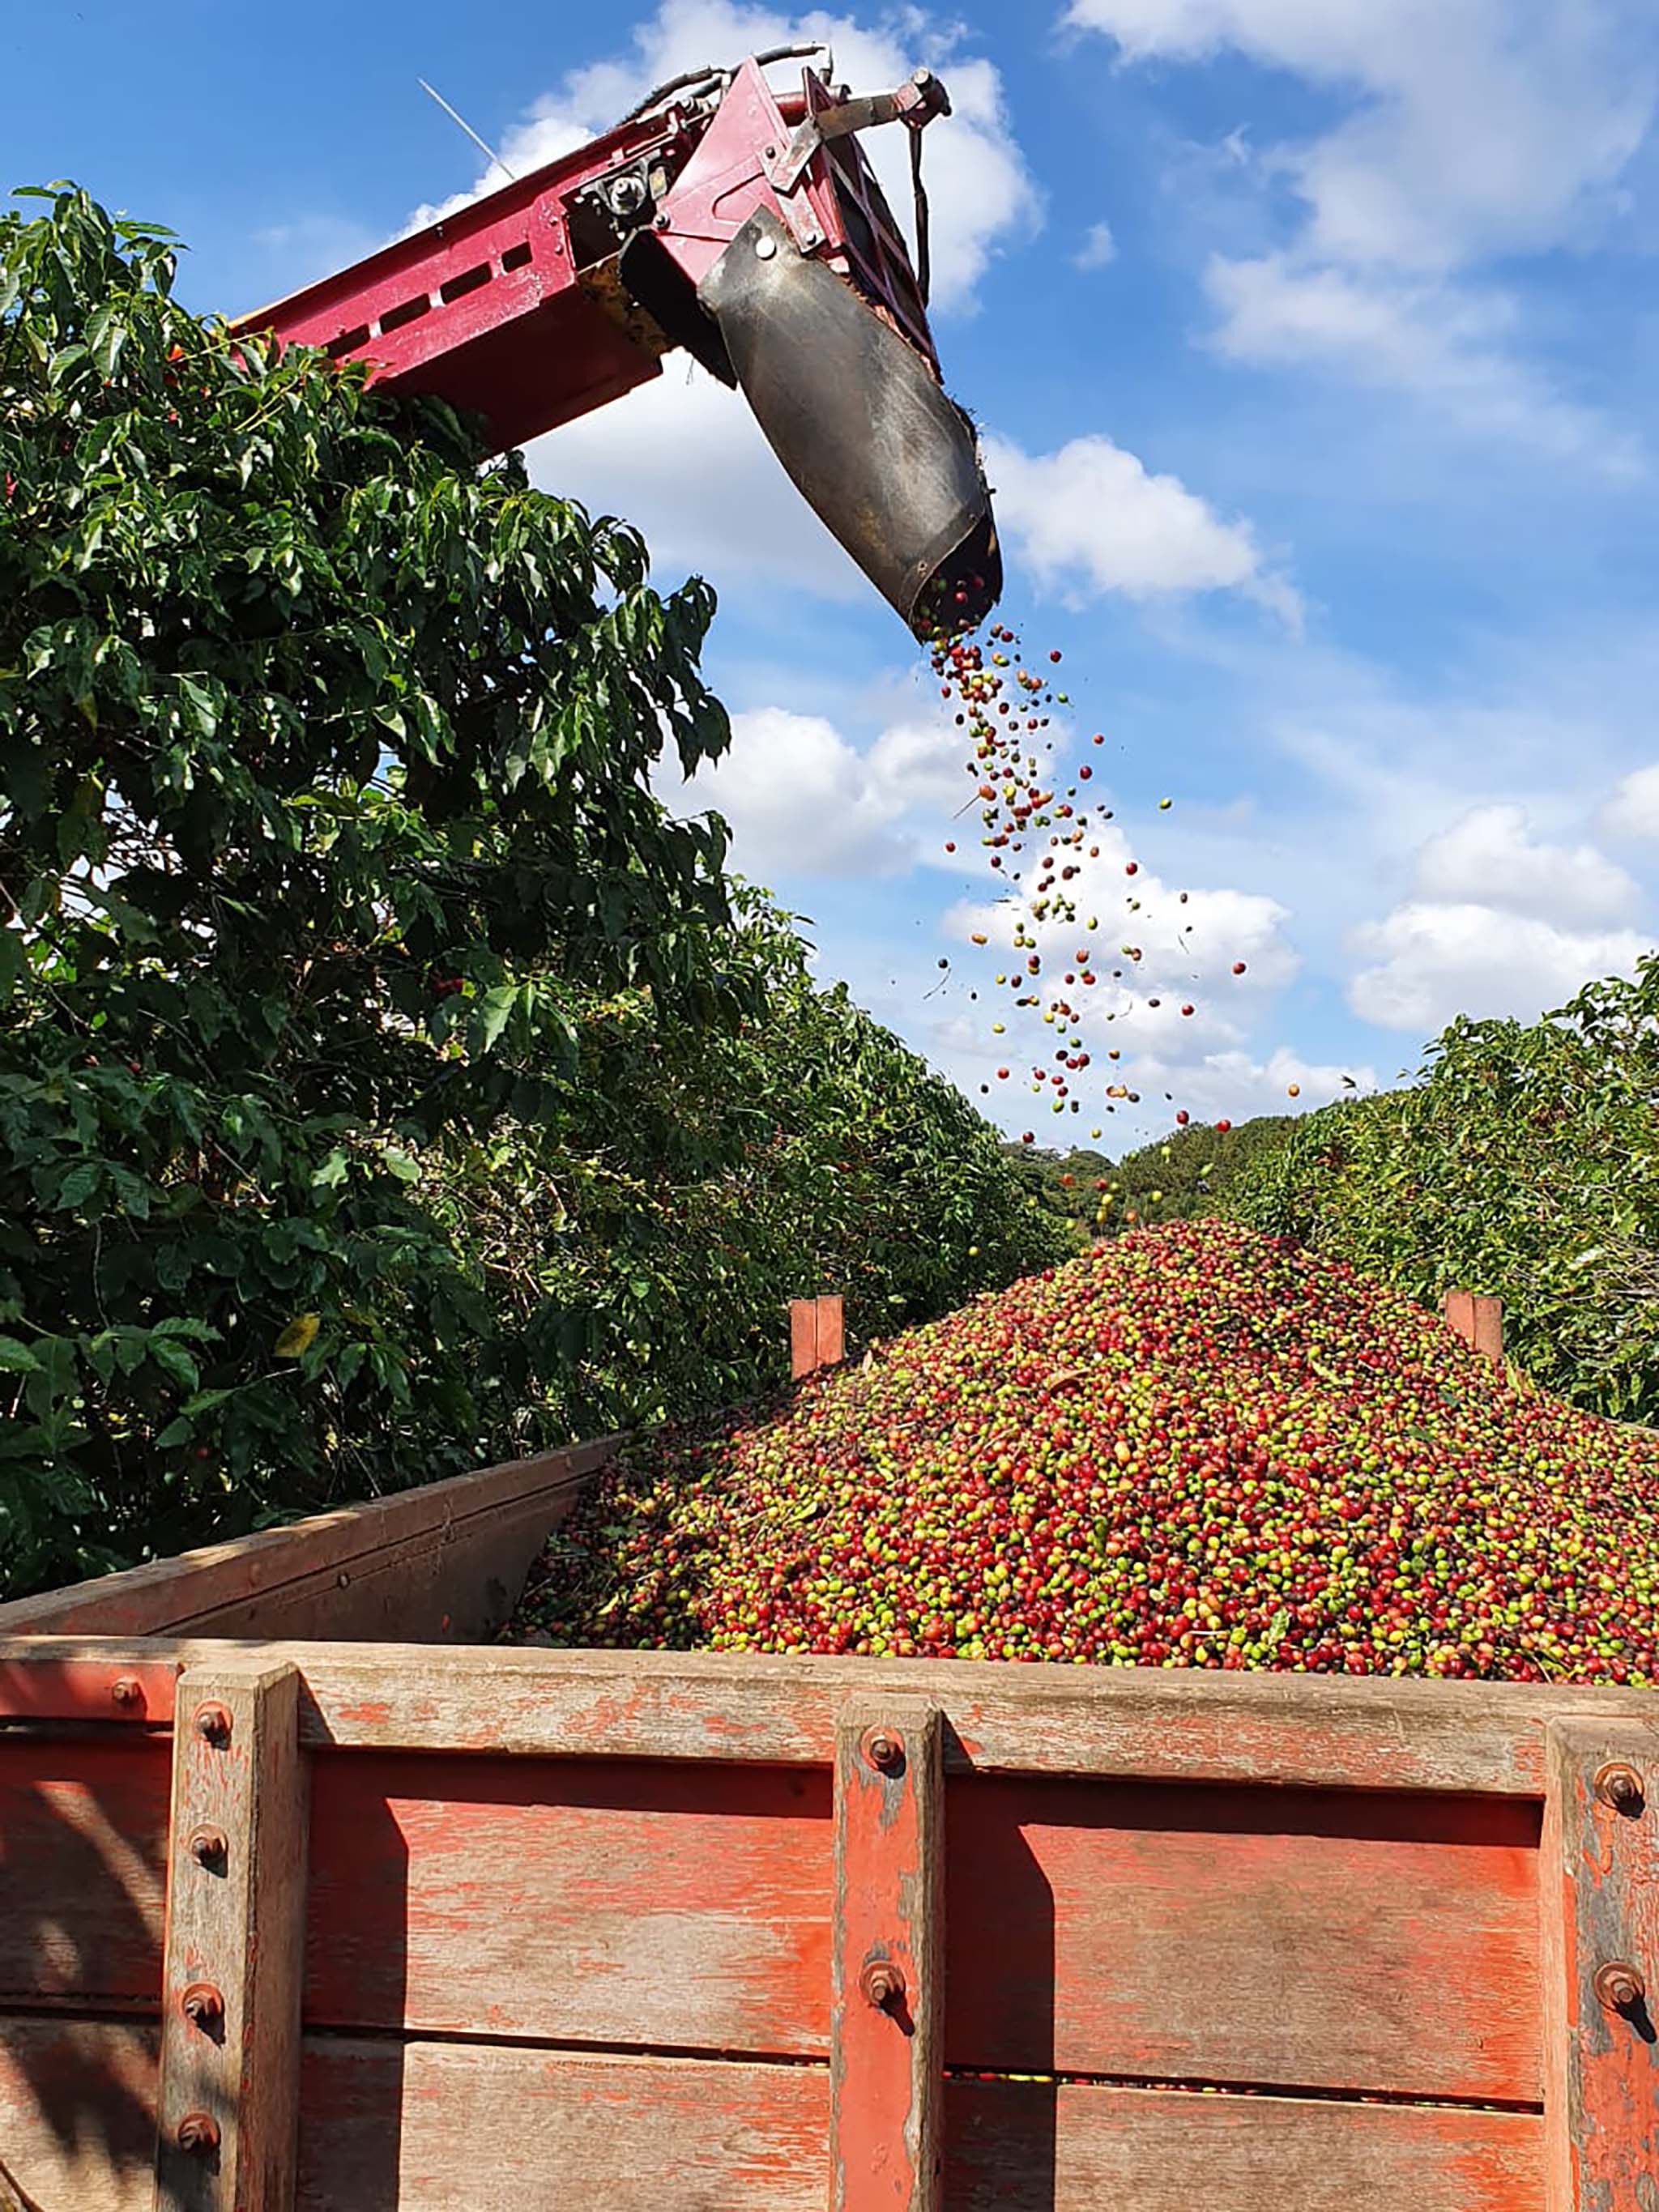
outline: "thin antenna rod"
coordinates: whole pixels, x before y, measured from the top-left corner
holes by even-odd
[[[435,89],[422,78],[417,77],[417,83],[465,134],[495,166],[501,167],[512,181],[518,181],[517,177],[495,151]]]

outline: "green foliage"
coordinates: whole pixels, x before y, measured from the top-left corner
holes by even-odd
[[[481,471],[471,433],[442,407],[400,410],[318,356],[234,344],[172,301],[173,243],[60,186],[36,219],[0,211],[0,1585],[24,1589],[556,1440],[574,1425],[735,1388],[778,1358],[785,1268],[846,1267],[855,1203],[870,1259],[857,1310],[904,1318],[954,1294],[969,1218],[988,1207],[986,1261],[1017,1271],[1031,1237],[960,1111],[843,1001],[814,997],[785,924],[732,915],[719,822],[673,822],[649,788],[667,746],[688,772],[727,744],[727,720],[697,666],[713,597],[701,582],[659,596],[635,532],[531,489],[517,457]],[[857,1102],[869,1141],[851,1184],[829,1183],[828,1117]],[[765,1133],[775,1123],[801,1148],[798,1178],[775,1204]],[[926,1206],[915,1188],[947,1146],[962,1156]],[[905,1203],[937,1249],[901,1249]]]
[[[582,1032],[582,1070],[557,1115],[533,1129],[504,1127],[479,1160],[465,1162],[456,1196],[484,1242],[487,1266],[521,1309],[539,1374],[557,1376],[559,1425],[581,1434],[690,1414],[750,1398],[787,1370],[782,1313],[790,1297],[842,1291],[853,1346],[1052,1261],[1067,1249],[1063,1232],[1007,1172],[995,1134],[960,1095],[854,1004],[843,987],[815,990],[799,938],[760,895],[745,891],[731,956],[759,1011],[736,1030],[656,1023],[639,994],[596,1006]]]
[[[1531,1378],[1576,1403],[1620,1419],[1654,1421],[1659,1407],[1659,955],[1646,957],[1634,981],[1599,981],[1536,1024],[1458,1019],[1431,1045],[1414,1086],[1364,1099],[1343,1101],[1308,1117],[1237,1186],[1230,1210],[1252,1224],[1350,1261],[1430,1304],[1455,1286],[1503,1297],[1508,1350]]]
[[[1008,1151],[1028,1164],[1026,1172],[1050,1212],[1071,1225],[1076,1243],[1160,1220],[1204,1218],[1224,1211],[1225,1198],[1235,1182],[1261,1156],[1277,1147],[1295,1123],[1290,1116],[1262,1116],[1222,1132],[1209,1125],[1194,1125],[1125,1154],[1116,1164],[1097,1151],[1080,1147],[1064,1153],[1012,1146]]]

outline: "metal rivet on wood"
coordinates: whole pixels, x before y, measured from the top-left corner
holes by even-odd
[[[205,1743],[222,1749],[229,1743],[234,1730],[234,1721],[230,1711],[222,1702],[211,1701],[198,1705],[194,1715],[194,1729]]]

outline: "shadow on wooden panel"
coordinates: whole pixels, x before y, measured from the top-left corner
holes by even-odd
[[[1521,1801],[997,1777],[951,1784],[947,1923],[951,1996],[947,2064],[1005,2074],[1060,2073],[1535,2103],[1541,2094],[1538,2010],[1538,1807]],[[1049,1954],[1053,1978],[1040,1988],[1024,1971],[1033,1948]]]
[[[314,1989],[329,1983],[353,2002],[355,1984],[372,1977],[373,1989],[356,2000],[362,2011],[379,2007],[400,2026],[407,2010],[410,1907],[409,1856],[404,1832],[385,1787],[358,1793],[352,1806],[355,1852],[342,1893],[336,1899],[341,1913],[331,1927],[315,1911],[319,1881],[337,1875],[328,1840],[319,1837],[319,1802],[327,1803],[326,1782],[335,1754],[313,1754],[311,1779],[308,1905],[302,2021],[310,2027]],[[380,2056],[380,2095],[357,2106],[349,2118],[345,2144],[331,2146],[333,2156],[345,2155],[353,2177],[352,2212],[398,2212],[403,2159],[404,2079],[406,2046],[401,2040],[387,2042]],[[348,1918],[374,1931],[372,1947],[347,1954],[336,1936]],[[309,2100],[301,2097],[298,2156],[302,2169],[313,2146],[307,2142],[316,2119]]]
[[[798,2057],[827,2054],[830,1881],[830,1778],[823,1770],[684,1762],[345,1752],[319,1754],[314,1765],[306,2019],[311,2029],[427,2034],[486,2033],[505,2038]]]
[[[1018,2055],[1018,2138],[1010,2145],[997,2134],[988,2170],[994,2177],[993,2201],[1049,2212],[1057,2205],[1058,2084],[1054,2076],[1057,1952],[1054,1894],[1049,1876],[1015,1820],[995,1821],[996,1847],[993,1860],[965,1861],[960,1850],[963,1835],[983,1833],[986,1784],[975,1780],[950,1784],[946,1815],[946,2069],[952,2092],[946,2106],[946,2128],[954,2162],[984,2172],[988,2143],[979,2141],[988,2115],[1000,2114],[1001,2106],[972,2096],[974,2090],[996,2091],[994,2076],[961,2066],[956,2021],[957,1990],[970,1977],[1018,2026],[1015,2039]],[[951,2212],[968,2200],[958,2195],[959,2179],[945,2194]],[[962,1880],[961,1869],[972,1863],[975,1878]]]
[[[24,2204],[70,2172],[90,2178],[128,2170],[138,2144],[147,2168],[154,2128],[154,2037],[102,2025],[152,2020],[159,2014],[170,1769],[169,1740],[124,1729],[118,1740],[84,1728],[72,1735],[0,1735],[0,2110],[6,2120],[1,2145],[13,2194]]]

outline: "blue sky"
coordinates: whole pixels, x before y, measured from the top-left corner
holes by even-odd
[[[1055,1119],[994,1067],[1033,1055],[992,1036],[971,932],[991,893],[973,816],[947,819],[970,790],[933,682],[901,629],[801,506],[738,401],[672,357],[660,382],[533,449],[537,479],[641,524],[667,580],[695,567],[721,595],[709,665],[738,721],[731,759],[684,804],[717,803],[735,823],[737,862],[812,919],[821,963],[1004,1121],[1057,1142],[1103,1125],[1120,1145],[1166,1127],[1171,1106],[1237,1119],[1394,1077],[1455,1012],[1535,1014],[1644,950],[1659,907],[1659,17],[1647,0],[1099,0],[797,14],[714,0],[593,9],[167,5],[64,0],[5,18],[5,182],[76,177],[111,204],[172,224],[192,246],[181,289],[194,306],[243,311],[356,256],[480,180],[480,157],[415,86],[424,75],[522,170],[603,127],[658,76],[801,33],[833,40],[841,74],[868,90],[927,60],[946,78],[957,113],[929,132],[939,343],[949,382],[986,428],[1011,573],[1004,611],[1034,651],[1059,647],[1082,735],[1103,732],[1102,803],[1116,810],[1091,897],[1110,930],[1133,854],[1147,957],[1139,1000],[1102,998],[1091,1033],[1144,1103]],[[1176,890],[1188,890],[1194,957],[1175,952]]]

